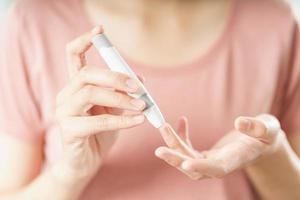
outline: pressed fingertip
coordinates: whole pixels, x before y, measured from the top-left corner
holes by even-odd
[[[183,115],[178,119],[186,122],[188,121],[188,120],[186,116],[184,115]]]

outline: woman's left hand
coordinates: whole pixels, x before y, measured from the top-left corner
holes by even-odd
[[[178,135],[169,124],[165,124],[160,130],[162,136],[168,147],[160,147],[155,150],[155,155],[166,162],[184,173],[193,179],[198,179],[214,177],[220,178],[234,171],[242,168],[256,161],[258,158],[269,155],[277,151],[282,145],[281,145],[286,138],[284,132],[281,130],[279,121],[274,116],[263,114],[254,118],[250,117],[240,117],[235,120],[235,129],[228,133],[215,144],[210,150],[199,152],[193,148],[189,136],[187,119],[183,117],[179,123]]]

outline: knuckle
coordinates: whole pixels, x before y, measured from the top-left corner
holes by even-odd
[[[221,171],[217,172],[214,176],[214,178],[221,179],[225,176],[225,173]]]
[[[212,175],[213,177],[218,178],[223,178],[226,174],[230,173],[230,168],[231,168],[226,161],[227,160],[225,160],[221,158],[218,158],[214,160],[214,163],[219,163],[217,164],[219,165],[214,167],[214,171]]]
[[[202,176],[202,175],[198,173],[193,173],[195,174],[189,175],[190,179],[195,180],[200,180]]]
[[[89,67],[87,66],[85,66],[81,68],[79,72],[79,78],[82,80],[86,80],[86,78],[89,72]]]
[[[56,109],[55,113],[55,117],[54,115],[56,121],[57,121],[59,124],[62,118],[62,114],[60,110],[61,109]]]
[[[74,41],[72,41],[68,43],[65,48],[66,53],[70,54],[71,53],[74,51]]]
[[[125,99],[124,95],[123,95],[120,93],[115,93],[114,98],[114,104],[115,106],[119,106],[122,105]]]
[[[56,106],[60,105],[62,102],[62,98],[63,100],[62,95],[63,97],[63,91],[60,91],[56,96],[55,103],[56,101]]]
[[[167,159],[167,162],[171,164],[170,165],[175,167],[179,167],[181,163],[181,160],[177,159]]]
[[[94,86],[90,85],[86,85],[86,87],[85,85],[81,92],[81,97],[79,98],[81,98],[85,101],[90,101],[92,97],[94,90]]]
[[[119,73],[113,73],[112,76],[112,82],[115,87],[119,87],[120,88],[124,87],[125,81],[124,75],[123,75]]]
[[[119,125],[119,127],[127,126],[130,125],[130,119],[128,117],[124,116],[120,117],[118,125]]]
[[[219,178],[220,179],[224,177],[225,175],[229,173],[228,169],[227,171],[225,167],[221,167],[217,169],[216,170],[216,171],[214,175],[215,178]]]
[[[108,129],[110,125],[110,121],[109,116],[105,115],[103,115],[100,121],[100,125],[104,130]]]
[[[74,40],[75,45],[76,44],[80,44],[88,42],[88,38],[86,37],[88,37],[88,33],[85,33],[85,34],[78,37]]]

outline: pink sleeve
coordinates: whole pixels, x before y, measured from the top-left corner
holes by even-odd
[[[292,35],[291,39],[290,52],[289,66],[287,66],[288,70],[288,77],[284,87],[283,95],[283,99],[280,118],[283,130],[289,135],[294,134],[300,134],[300,37],[299,24],[294,21],[291,35]]]
[[[24,23],[20,8],[16,7],[15,8],[4,21],[0,28],[0,132],[18,137],[23,140],[27,140],[31,142],[35,142],[41,139],[42,128],[38,104],[33,94],[30,78],[30,67],[27,61],[29,61],[24,51],[28,50],[24,44],[24,40],[26,33],[26,26]]]

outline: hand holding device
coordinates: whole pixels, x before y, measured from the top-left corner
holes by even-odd
[[[139,80],[137,76],[121,56],[115,47],[111,43],[106,36],[102,33],[97,35],[93,37],[92,41],[94,45],[108,66],[112,71],[123,73],[128,75],[138,83],[140,89],[138,93],[127,93],[132,97],[144,100],[146,103],[146,107],[143,112],[149,121],[154,127],[158,128],[162,126],[165,122],[165,120],[158,107],[143,84]]]

